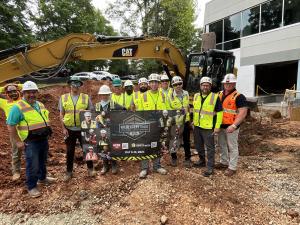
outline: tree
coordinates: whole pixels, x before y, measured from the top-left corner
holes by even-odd
[[[95,9],[90,0],[78,0],[74,1],[70,0],[41,0],[36,2],[38,6],[37,13],[31,13],[31,17],[35,24],[36,28],[36,36],[38,40],[47,41],[57,39],[70,33],[93,33],[107,35],[116,35],[109,23],[101,13],[100,11]],[[93,71],[97,67],[101,69],[107,66],[107,62],[98,60],[97,61],[81,62],[73,62],[68,64],[74,72],[83,71]]]
[[[0,3],[0,49],[4,49],[12,47],[21,44],[25,43],[29,43],[33,41],[33,36],[30,28],[28,24],[28,19],[24,16],[27,9],[27,1],[21,0],[2,0]]]

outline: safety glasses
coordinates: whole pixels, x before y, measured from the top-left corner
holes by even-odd
[[[177,83],[173,84],[173,87],[180,86],[183,84],[181,83]]]

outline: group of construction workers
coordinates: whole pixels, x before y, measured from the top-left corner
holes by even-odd
[[[132,81],[128,80],[122,85],[122,81],[118,78],[113,80],[111,85],[102,84],[98,92],[100,101],[93,105],[90,97],[86,94],[82,93],[81,89],[83,82],[77,78],[71,78],[68,82],[70,89],[69,93],[64,94],[60,97],[58,105],[62,130],[66,146],[66,172],[64,180],[69,181],[73,176],[73,165],[75,149],[77,141],[82,145],[81,138],[80,112],[84,110],[95,111],[99,113],[115,110],[147,111],[152,110],[179,110],[185,115],[183,130],[181,137],[184,150],[184,158],[183,165],[188,168],[193,167],[204,167],[203,176],[209,177],[214,173],[214,169],[224,169],[226,177],[236,174],[239,153],[238,148],[238,137],[240,125],[247,115],[247,109],[246,98],[236,90],[236,76],[232,74],[227,74],[222,82],[224,89],[219,93],[211,93],[212,81],[210,77],[202,77],[200,81],[200,91],[194,95],[191,108],[189,93],[183,89],[183,81],[181,77],[175,76],[170,80],[168,75],[150,74],[148,78],[143,77],[138,80],[138,90],[136,90]],[[12,147],[12,179],[17,181],[20,177],[20,165],[21,153],[25,150],[26,166],[26,183],[30,197],[38,197],[42,194],[37,187],[37,184],[49,185],[54,180],[47,176],[46,164],[49,146],[47,141],[52,132],[49,119],[49,112],[41,102],[37,101],[39,89],[33,81],[26,81],[23,85],[9,84],[4,87],[2,91],[4,95],[0,96],[0,107],[4,110]],[[103,160],[103,164],[100,174],[105,175],[111,167],[112,174],[118,173],[118,165],[116,160]],[[191,162],[190,135],[193,128],[195,147],[198,153],[199,158],[196,162]],[[152,163],[154,172],[165,175],[167,171],[161,164],[161,157],[156,157]],[[139,178],[146,178],[149,172],[149,160],[142,160]],[[93,161],[86,161],[89,176],[94,177],[96,173],[94,168]],[[170,157],[170,164],[175,168],[178,164],[177,152],[171,152]],[[215,147],[216,139],[220,147],[220,162],[215,164]]]

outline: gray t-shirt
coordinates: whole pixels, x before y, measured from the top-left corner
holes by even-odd
[[[67,129],[74,131],[80,131],[81,129],[80,124],[77,125],[79,126],[74,127],[76,126],[67,127]],[[60,112],[64,113],[64,109],[62,105],[62,100],[61,100],[62,98],[60,97],[58,105],[58,108]],[[79,95],[74,95],[76,96],[71,95],[72,101],[74,106],[77,102],[79,97]],[[94,110],[94,107],[91,101],[91,98],[89,98],[87,110]]]

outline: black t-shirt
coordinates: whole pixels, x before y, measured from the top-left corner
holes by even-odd
[[[247,103],[246,98],[243,94],[238,94],[240,95],[236,97],[236,104],[237,108],[240,108],[247,107]],[[229,94],[225,95],[223,93],[222,99],[222,103],[224,102],[225,98],[236,90],[235,88],[234,90],[232,90]],[[225,128],[225,129],[231,125],[223,124],[222,123],[221,128]],[[238,127],[241,125],[236,126]]]

